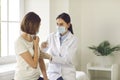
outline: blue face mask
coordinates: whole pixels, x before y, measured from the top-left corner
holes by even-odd
[[[62,34],[66,32],[66,28],[63,26],[59,26],[61,27],[57,26],[57,31],[61,34]]]

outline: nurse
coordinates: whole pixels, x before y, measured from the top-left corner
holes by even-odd
[[[17,58],[17,64],[15,72],[14,80],[43,80],[43,78],[40,77],[40,68],[41,70],[41,71],[43,75],[44,79],[44,80],[48,80],[45,68],[45,65],[42,57],[38,56],[40,55],[39,50],[39,38],[38,36],[34,36],[39,32],[39,28],[41,20],[39,16],[35,13],[34,12],[30,12],[26,14],[23,19],[21,25],[21,29],[22,33],[18,38],[15,43],[15,50]]]
[[[47,41],[42,43],[41,45],[42,49],[42,53],[41,56],[46,59],[50,60],[50,62],[48,66],[47,72],[49,80],[76,80],[75,77],[76,79],[75,66],[73,64],[73,57],[76,53],[77,49],[78,42],[77,44],[77,39],[74,35],[73,33],[71,21],[70,17],[67,13],[63,13],[59,15],[58,16],[56,19],[57,28],[57,32],[51,33],[48,37]]]

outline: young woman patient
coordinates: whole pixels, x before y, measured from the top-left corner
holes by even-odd
[[[43,60],[40,56],[39,44],[40,38],[37,36],[35,35],[39,32],[39,28],[41,20],[39,16],[35,13],[34,12],[30,12],[26,14],[23,19],[21,23],[21,26],[20,26],[22,33],[18,38],[15,43],[15,49],[17,61],[17,64],[15,73],[14,80],[43,80],[44,77],[44,80],[48,80],[46,72],[45,65]],[[40,68],[43,75],[43,78],[40,77]]]

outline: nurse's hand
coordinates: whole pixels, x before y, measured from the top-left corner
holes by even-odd
[[[48,42],[43,42],[42,41],[41,46],[42,49],[47,48],[48,44]]]
[[[41,57],[45,59],[52,60],[52,56],[50,54],[46,53],[43,53],[43,51],[40,55]]]

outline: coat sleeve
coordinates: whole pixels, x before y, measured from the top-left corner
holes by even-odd
[[[66,45],[67,47],[62,54],[66,54],[63,56],[52,56],[52,60],[51,63],[64,64],[62,65],[66,64],[69,65],[73,64],[73,58],[75,57],[78,46],[78,40],[75,36],[74,38],[69,45]]]

